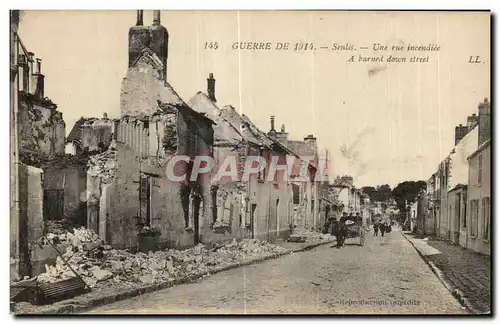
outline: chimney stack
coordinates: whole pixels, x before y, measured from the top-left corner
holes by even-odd
[[[485,98],[483,103],[480,103],[478,107],[479,108],[478,125],[479,123],[478,135],[479,141],[478,145],[481,146],[485,142],[491,138],[491,107],[489,102],[487,98]]]
[[[42,59],[38,58],[36,60],[36,74],[41,74],[41,60]]]
[[[34,92],[35,97],[41,100],[42,99],[44,99],[44,75],[40,73],[39,73],[34,76],[36,79],[36,85],[35,94]]]
[[[154,10],[153,13],[153,25],[160,25],[161,21],[160,14],[160,10]]]
[[[469,127],[467,126],[463,126],[461,123],[460,125],[455,127],[455,145],[456,145],[466,136],[469,131]]]
[[[18,57],[19,73],[19,77],[20,83],[21,85],[19,90],[22,91],[29,92],[29,74],[27,58],[24,54],[19,54]]]
[[[286,133],[284,124],[282,124],[280,132],[276,132],[275,137],[276,140],[281,144],[285,146],[288,146],[288,133]]]
[[[467,126],[469,130],[469,131],[473,129],[478,123],[478,118],[476,114],[475,113],[470,116],[467,117]]]
[[[108,115],[105,111],[103,114],[103,118],[106,119],[108,118]]]
[[[137,10],[137,19],[136,26],[143,26],[143,10]]]
[[[29,72],[31,74],[33,74],[33,70],[34,54],[35,53],[29,52],[27,53],[28,57],[27,60],[28,58]]]
[[[208,96],[211,101],[216,102],[215,91],[215,80],[213,76],[213,73],[209,73],[209,77],[207,80],[207,90]]]
[[[275,116],[271,116],[270,119],[271,123],[271,127],[270,131],[275,131]]]
[[[318,149],[317,146],[317,140],[311,133],[304,138],[304,142],[306,143],[308,147],[310,152],[314,154],[314,156],[317,156]]]

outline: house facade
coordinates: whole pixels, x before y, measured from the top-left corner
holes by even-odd
[[[464,247],[484,254],[491,255],[491,152],[491,104],[486,98],[478,107],[479,111],[478,118],[478,135],[477,150],[470,155],[468,159],[469,169],[469,176],[467,189],[467,205],[466,218],[464,222],[467,225],[465,239],[460,240],[466,245]]]
[[[468,204],[467,217],[466,222],[468,222],[467,239],[465,247],[478,252],[489,255],[491,254],[491,161],[491,141],[489,140],[480,146],[476,152],[469,158],[470,168],[467,198]]]
[[[491,104],[486,98],[478,107],[479,113],[468,116],[466,125],[460,125],[455,128],[455,145],[449,154],[440,163],[435,173],[428,179],[426,192],[421,192],[418,197],[416,230],[417,234],[423,235],[438,236],[443,239],[466,248],[485,254],[491,254],[491,115]]]
[[[45,77],[42,72],[41,58],[36,58],[34,53],[28,51],[18,33],[19,11],[14,9],[11,13],[11,41],[10,45],[11,57],[10,82],[11,92],[10,122],[11,130],[11,189],[10,237],[11,277],[16,278],[38,274],[37,242],[42,236],[45,228],[44,209],[53,205],[45,199],[46,193],[42,184],[47,177],[45,171],[64,156],[65,124],[62,118],[62,113],[58,111],[57,105],[45,96]]]

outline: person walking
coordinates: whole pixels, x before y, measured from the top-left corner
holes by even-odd
[[[374,230],[374,236],[378,236],[378,234],[380,226],[380,220],[377,218],[375,221],[373,226]]]
[[[336,233],[337,247],[338,248],[342,247],[344,243],[345,239],[345,233],[346,231],[345,224],[347,213],[343,213],[343,215],[338,222],[337,227]]]
[[[381,223],[379,227],[380,227],[381,236],[383,237],[385,233],[386,229],[386,225],[385,223]]]

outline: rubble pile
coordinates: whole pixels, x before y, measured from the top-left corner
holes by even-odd
[[[325,234],[317,232],[302,228],[296,228],[291,236],[292,237],[305,237],[307,242],[311,242],[328,241],[334,240],[334,236],[333,236],[329,234]]]
[[[107,246],[100,246],[90,250],[80,249],[81,245],[73,245],[69,246],[63,256],[68,263],[82,278],[91,288],[101,287],[118,283],[122,286],[126,285],[130,286],[167,281],[191,276],[200,275],[216,268],[245,260],[247,257],[268,255],[287,251],[284,248],[256,240],[244,240],[240,242],[234,240],[230,243],[220,246],[214,249],[208,250],[202,244],[182,251],[172,249],[154,252],[133,254],[124,250],[115,250]],[[57,258],[56,265],[46,266],[46,272],[38,276],[38,280],[44,282],[56,282],[76,276],[61,258]],[[84,241],[93,241],[94,237],[86,231],[83,235],[81,231],[73,236]]]
[[[51,245],[58,244],[70,244],[72,248],[76,249],[79,251],[88,250],[96,247],[101,244],[101,240],[97,234],[92,231],[87,229],[83,227],[79,228],[75,228],[72,233],[63,229],[63,228],[56,225],[52,225],[52,227],[48,228],[47,233],[44,238],[40,239],[40,245],[47,245],[50,243]]]
[[[64,221],[46,221],[45,224],[45,228],[48,233],[59,234],[65,233],[66,231],[67,224],[64,224]]]
[[[99,175],[101,179],[103,184],[110,184],[114,179],[117,166],[117,162],[116,149],[110,147],[107,151],[91,156],[88,163],[88,174]]]

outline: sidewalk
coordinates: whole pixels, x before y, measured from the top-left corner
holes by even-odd
[[[266,255],[246,257],[244,261],[222,266],[211,267],[209,271],[190,276],[186,276],[182,278],[170,280],[154,284],[140,284],[133,287],[120,287],[120,285],[115,285],[111,287],[97,288],[87,294],[45,306],[37,306],[26,303],[17,303],[11,311],[16,315],[36,315],[59,314],[69,314],[78,313],[94,307],[101,306],[147,293],[194,281],[201,280],[205,277],[220,272],[285,256],[297,252],[305,251],[324,244],[332,243],[334,241],[331,237],[329,240],[313,239],[309,239],[304,243],[299,243],[281,242],[274,244],[285,249],[285,251]]]
[[[432,269],[440,278],[446,286],[460,302],[464,303],[470,310],[477,314],[489,313],[491,309],[491,261],[489,256],[483,255],[456,245],[451,244],[445,241],[428,239],[421,239],[417,238],[411,234],[404,233],[405,236],[412,244]]]

